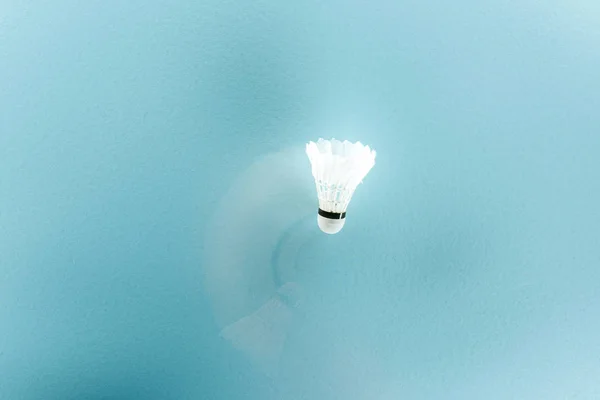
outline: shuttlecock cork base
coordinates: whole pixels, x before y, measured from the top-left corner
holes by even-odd
[[[374,165],[376,152],[368,146],[364,146],[360,142],[352,143],[348,141],[330,140],[319,139],[316,143],[310,141],[306,146],[306,153],[311,163],[312,173],[316,183],[319,206],[317,220],[319,228],[324,232],[330,234],[338,233],[345,225],[346,210],[356,188]]]
[[[345,221],[346,213],[334,213],[325,211],[319,208],[318,211],[317,220],[319,228],[325,233],[330,234],[334,234],[339,232],[343,228]]]

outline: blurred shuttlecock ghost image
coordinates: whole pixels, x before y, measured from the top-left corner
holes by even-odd
[[[375,164],[376,152],[369,147],[359,142],[353,143],[334,139],[328,140],[320,139],[316,142],[309,142],[306,146],[306,152],[312,167],[312,173],[316,184],[319,206],[317,219],[319,228],[327,234],[336,234],[344,227],[347,208],[356,188]]]
[[[217,325],[221,331],[221,337],[259,372],[271,378],[277,377],[280,371],[280,360],[289,337],[294,335],[292,328],[302,314],[305,291],[302,272],[297,266],[300,249],[311,240],[317,228],[310,223],[314,208],[313,179],[306,171],[304,146],[300,145],[265,154],[253,161],[230,183],[212,211],[204,236],[203,283],[212,304]],[[287,210],[275,214],[272,210]]]
[[[268,376],[275,377],[278,373],[279,359],[283,350],[294,315],[300,301],[299,296],[301,290],[296,283],[285,283],[274,296],[254,312],[236,321],[222,330],[221,335],[236,348],[248,356]]]

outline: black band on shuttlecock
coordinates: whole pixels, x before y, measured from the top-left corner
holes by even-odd
[[[346,212],[342,213],[338,213],[328,212],[323,210],[319,208],[318,211],[318,215],[319,215],[325,218],[332,219],[344,219],[346,216]]]

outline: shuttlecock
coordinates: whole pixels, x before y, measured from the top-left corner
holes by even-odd
[[[340,231],[344,225],[347,208],[356,188],[374,165],[376,152],[368,146],[364,146],[360,142],[352,143],[348,141],[330,140],[319,139],[316,143],[310,141],[306,146],[306,152],[312,166],[312,173],[316,183],[319,205],[317,221],[320,229],[325,233],[334,234]]]

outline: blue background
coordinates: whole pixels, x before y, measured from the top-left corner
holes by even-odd
[[[0,4],[0,399],[509,399],[600,399],[600,130],[600,7],[596,1],[301,1],[7,1]],[[358,189],[343,232],[330,238],[316,230],[316,198],[303,148],[305,141],[331,136],[370,143],[378,152],[377,164]],[[288,280],[301,287],[302,299],[289,318],[268,310],[235,332],[265,340],[263,350],[251,356],[221,334],[225,327],[260,308]],[[256,327],[266,319],[272,336]],[[272,337],[285,338],[282,348],[276,348]]]

